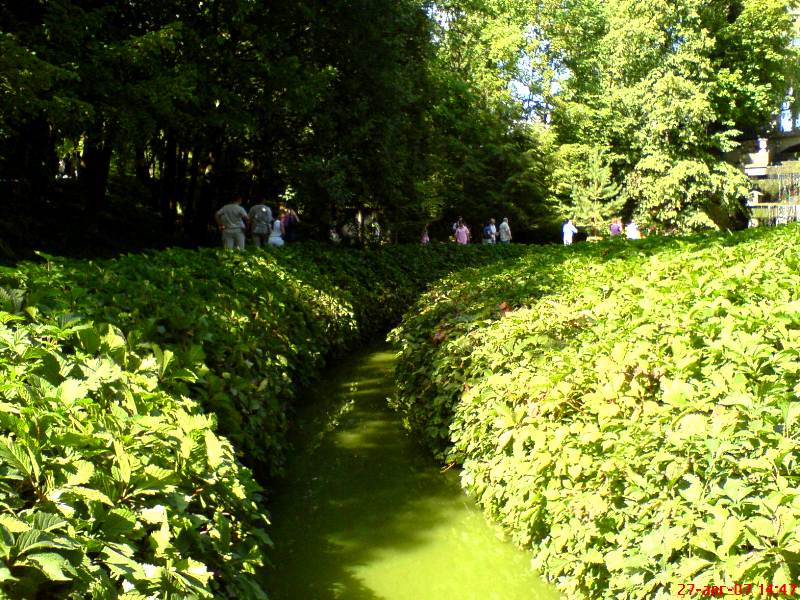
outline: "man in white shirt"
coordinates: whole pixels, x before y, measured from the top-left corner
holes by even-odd
[[[625,227],[626,238],[632,240],[636,240],[641,239],[641,235],[637,225],[633,220]]]
[[[241,206],[242,198],[237,196],[232,203],[226,204],[215,213],[215,219],[222,235],[223,248],[237,248],[244,251],[245,245],[245,231],[248,221],[248,216],[246,210]]]
[[[506,216],[502,222],[499,226],[499,239],[500,243],[505,244],[511,243],[512,236],[508,222],[508,218]]]
[[[567,219],[562,226],[563,242],[564,245],[571,245],[573,241],[573,236],[579,232],[572,222],[571,219]]]

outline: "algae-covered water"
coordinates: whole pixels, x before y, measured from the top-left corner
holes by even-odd
[[[442,473],[428,453],[404,431],[385,400],[392,394],[393,355],[384,348],[363,351],[338,367],[336,376],[323,381],[304,401],[298,416],[298,428],[286,480],[280,483],[270,509],[274,525],[271,532],[275,545],[268,577],[271,597],[276,600],[493,600],[556,600],[559,596],[529,568],[529,555],[504,541],[460,488],[456,472]]]

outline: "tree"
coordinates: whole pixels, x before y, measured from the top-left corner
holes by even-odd
[[[604,149],[592,146],[588,147],[580,146],[567,145],[560,147],[557,153],[561,164],[555,169],[556,190],[569,189],[569,198],[557,199],[561,216],[574,218],[577,225],[586,226],[591,230],[593,235],[598,235],[611,218],[620,214],[625,201],[619,197],[621,187],[613,181],[612,170]]]
[[[606,144],[619,157],[625,198],[640,217],[669,225],[679,224],[686,214],[702,210],[721,228],[735,228],[747,182],[746,177],[724,161],[724,154],[736,145],[737,136],[772,122],[792,84],[796,50],[791,46],[792,20],[786,0],[675,1],[647,0],[583,0],[570,10],[582,35],[568,38],[563,19],[553,28],[554,48],[568,72],[554,101],[553,120],[561,143]]]

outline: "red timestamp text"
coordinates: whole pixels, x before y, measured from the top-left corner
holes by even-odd
[[[691,583],[682,583],[675,586],[677,597],[689,597],[693,596],[706,597],[745,596],[783,598],[800,597],[800,584],[778,584],[756,583],[736,583],[724,585],[698,585]]]

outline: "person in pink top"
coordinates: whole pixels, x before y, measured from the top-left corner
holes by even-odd
[[[429,245],[430,243],[430,239],[427,225],[426,225],[423,230],[421,235],[420,242],[423,245]]]
[[[464,220],[459,220],[458,225],[455,231],[455,239],[458,244],[465,245],[469,243],[471,236],[469,229],[463,221]]]

